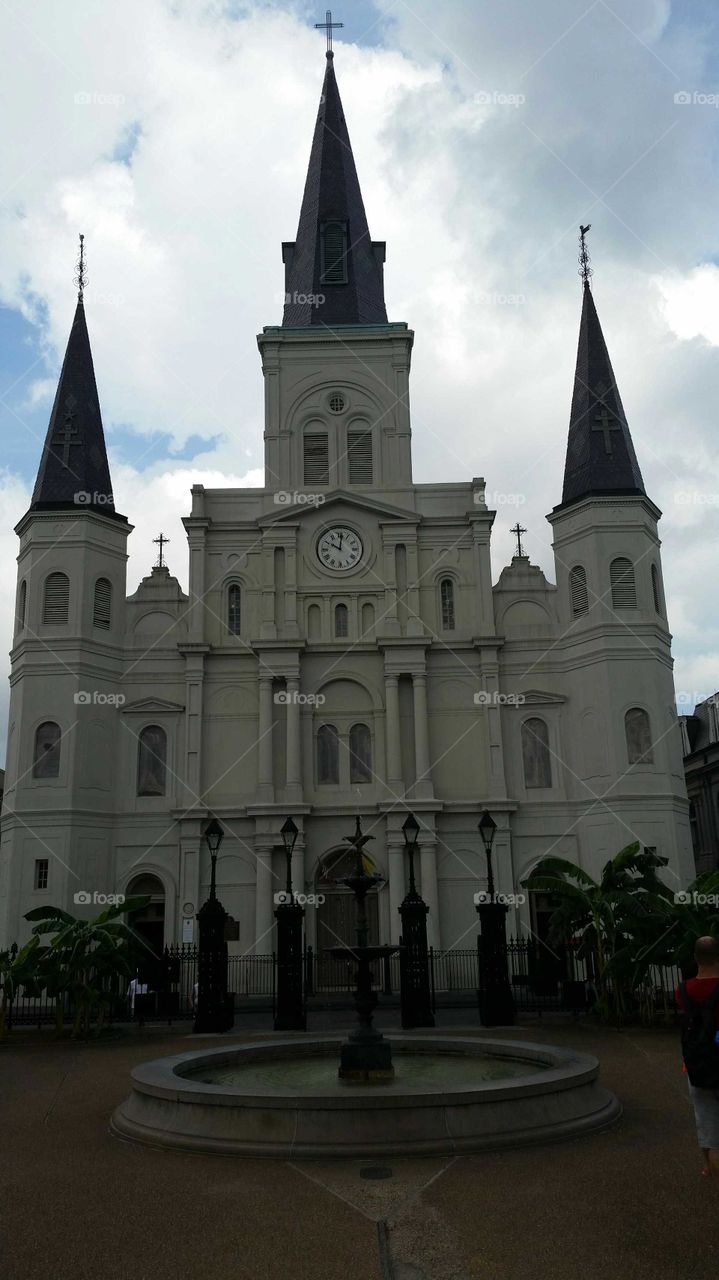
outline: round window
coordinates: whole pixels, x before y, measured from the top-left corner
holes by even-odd
[[[329,398],[328,403],[330,411],[337,414],[341,413],[346,408],[346,399],[340,392],[334,392]]]

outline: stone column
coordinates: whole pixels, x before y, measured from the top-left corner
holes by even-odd
[[[413,673],[412,677],[414,705],[415,761],[416,780],[414,790],[415,798],[433,798],[433,791],[430,766],[426,682],[426,673]]]
[[[259,803],[274,803],[272,744],[273,707],[272,698],[272,674],[264,671],[260,665],[259,680],[259,714],[258,737],[258,774],[257,799]]]
[[[255,918],[255,937],[254,950],[256,954],[268,955],[273,949],[274,903],[273,899],[274,889],[272,871],[272,845],[255,846],[256,870]]]
[[[287,701],[286,706],[286,798],[288,802],[301,802],[302,796],[301,748],[300,727],[299,678],[287,677],[286,682]]]
[[[398,943],[401,930],[401,920],[398,909],[405,895],[404,845],[399,843],[388,845],[389,883],[389,908],[390,920],[389,925],[390,931],[389,942],[393,944]]]
[[[385,674],[385,721],[386,725],[387,789],[393,795],[402,794],[404,790],[402,775],[399,710],[398,676],[394,674]]]
[[[437,948],[440,944],[438,889],[436,862],[436,845],[434,840],[420,843],[420,893],[429,910],[427,918],[427,935],[428,945]]]

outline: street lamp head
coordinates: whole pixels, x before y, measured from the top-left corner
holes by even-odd
[[[412,813],[409,813],[402,827],[405,843],[408,848],[412,848],[416,845],[420,828],[416,819]]]
[[[213,857],[218,854],[224,835],[224,830],[214,814],[205,829],[204,835],[210,852]]]
[[[285,850],[287,855],[291,857],[299,831],[297,826],[291,817],[288,817],[281,827],[280,832]]]
[[[488,810],[486,808],[482,813],[478,827],[479,831],[486,850],[489,853],[492,847],[495,835],[497,825],[492,818]]]

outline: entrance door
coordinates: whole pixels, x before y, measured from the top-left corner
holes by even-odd
[[[156,962],[163,955],[165,932],[165,892],[161,881],[154,875],[144,874],[135,878],[128,887],[127,897],[149,897],[150,901],[141,911],[133,915],[131,922],[132,926],[141,937],[153,955],[148,954],[138,962],[142,974],[143,969],[148,970],[146,976],[151,982],[155,977]]]
[[[327,954],[328,948],[345,945],[351,947],[357,944],[356,921],[356,903],[353,893],[345,886],[337,883],[343,876],[352,875],[356,868],[354,856],[344,848],[327,854],[320,865],[314,888],[324,899],[317,909],[315,960],[315,986],[317,990],[349,990],[353,988],[356,966],[351,960],[335,959]],[[368,894],[366,900],[369,946],[379,943],[379,902],[376,888]],[[374,863],[364,854],[365,870],[371,873],[375,871]]]

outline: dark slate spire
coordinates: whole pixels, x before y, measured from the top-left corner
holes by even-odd
[[[283,327],[355,324],[383,324],[387,322],[383,284],[384,244],[371,241],[356,169],[333,66],[333,54],[328,50],[326,70],[311,152],[296,241],[283,245],[286,298]]]
[[[562,506],[592,495],[645,494],[642,477],[594,302],[587,273],[584,277],[583,302],[565,470]]]
[[[56,393],[30,510],[57,510],[71,508],[78,512],[88,507],[109,516],[122,519],[115,511],[92,357],[83,304],[84,270],[81,262],[78,302]]]

